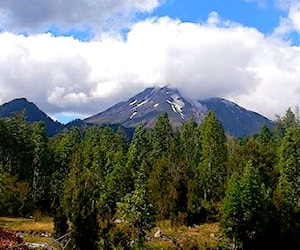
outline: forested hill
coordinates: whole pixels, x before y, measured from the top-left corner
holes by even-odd
[[[28,122],[36,122],[40,121],[45,123],[47,134],[48,136],[52,136],[56,134],[61,131],[64,127],[62,124],[52,119],[45,113],[38,108],[34,103],[30,102],[25,98],[18,98],[20,99],[15,99],[0,106],[0,117],[8,117],[13,115],[23,113],[25,117]]]
[[[265,125],[258,134],[241,139],[226,136],[223,128],[213,112],[209,112],[199,126],[193,119],[184,123],[181,130],[173,129],[166,113],[160,115],[152,128],[145,130],[143,126],[138,126],[130,143],[126,140],[124,132],[120,129],[115,132],[110,127],[89,127],[84,131],[74,128],[59,134],[49,139],[42,123],[29,124],[20,116],[0,118],[0,216],[28,216],[36,212],[54,216],[55,234],[57,238],[70,232],[70,249],[146,249],[147,240],[145,236],[148,231],[160,222],[169,221],[171,226],[177,229],[184,225],[196,228],[204,222],[220,222],[223,236],[218,239],[218,246],[205,246],[210,249],[300,249],[299,231],[300,227],[300,190],[299,186],[300,172],[300,125],[297,116],[289,108],[284,117],[277,119],[273,132]],[[185,241],[173,239],[175,249],[199,249],[192,235]]]

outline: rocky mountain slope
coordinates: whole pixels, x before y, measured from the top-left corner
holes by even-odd
[[[38,108],[34,103],[30,102],[25,98],[18,98],[4,104],[0,106],[0,117],[8,117],[14,114],[20,113],[24,112],[25,117],[28,122],[34,122],[41,121],[45,123],[45,125],[48,136],[52,136],[61,131],[64,127],[62,124],[52,119],[45,113]]]
[[[190,100],[183,96],[175,89],[171,89],[167,87],[162,88],[148,88],[126,101],[118,103],[105,111],[90,117],[85,120],[86,122],[96,124],[121,124],[126,127],[134,127],[140,123],[143,123],[147,127],[151,127],[154,123],[157,116],[164,112],[168,113],[171,123],[175,126],[179,126],[184,122],[189,120],[193,116],[197,122],[201,122],[207,112],[207,108],[202,105],[199,102]]]
[[[267,118],[255,112],[247,110],[234,103],[229,101],[222,98],[208,98],[210,99],[200,100],[200,101],[207,109],[213,111],[216,115],[222,124],[225,130],[229,132],[232,136],[245,137],[245,136],[259,132],[261,128],[264,124],[271,128],[273,127],[273,122]]]
[[[252,111],[247,110],[234,103],[221,98],[213,98],[202,100],[193,100],[181,95],[178,90],[167,87],[161,88],[148,88],[125,101],[119,103],[100,113],[99,113],[84,120],[88,123],[97,124],[119,124],[125,127],[134,127],[141,122],[147,127],[152,127],[157,116],[164,112],[168,113],[170,121],[174,126],[178,126],[187,121],[193,116],[198,123],[202,121],[209,110],[213,111],[221,122],[226,132],[231,135],[241,137],[257,133],[264,124],[271,128],[273,126],[273,122],[265,117]]]
[[[53,120],[33,103],[24,98],[20,98],[4,104],[0,106],[0,117],[6,117],[16,113],[24,112],[27,121],[32,122],[41,121],[45,122],[48,136],[52,136],[64,129],[69,129],[73,126],[85,127],[89,125],[108,125],[115,129],[119,126],[124,127],[126,133],[132,134],[134,127],[142,123],[148,128],[153,126],[158,115],[164,112],[168,113],[171,124],[176,127],[180,127],[183,123],[187,121],[192,117],[200,124],[210,109],[214,112],[222,124],[226,132],[233,136],[242,137],[257,133],[265,123],[271,129],[274,123],[265,117],[255,112],[247,110],[234,103],[221,98],[211,98],[203,100],[194,100],[182,95],[178,90],[167,87],[159,88],[155,87],[148,88],[125,101],[120,102],[116,104],[104,111],[83,120],[77,119],[65,125]]]

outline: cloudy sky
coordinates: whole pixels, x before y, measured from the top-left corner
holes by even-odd
[[[51,116],[64,122],[77,117],[83,118],[102,111],[118,101],[125,100],[147,87],[168,85],[177,88],[188,97],[200,99],[219,96],[235,102],[246,108],[259,112],[272,119],[277,114],[282,115],[288,107],[294,107],[300,103],[300,0],[129,0],[0,0],[0,104],[19,97],[25,97],[36,104]]]

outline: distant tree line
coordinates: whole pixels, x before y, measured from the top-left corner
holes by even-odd
[[[19,115],[0,119],[0,216],[28,216],[37,212],[53,216],[56,236],[61,236],[71,231],[72,246],[76,249],[144,249],[146,231],[154,227],[157,221],[170,220],[173,226],[192,226],[207,222],[220,221],[224,234],[230,239],[233,249],[276,249],[283,245],[287,249],[299,249],[300,245],[300,126],[298,113],[288,109],[284,117],[277,117],[274,130],[270,131],[267,126],[263,126],[259,134],[244,138],[234,138],[226,135],[220,123],[211,111],[199,126],[193,119],[183,125],[181,129],[174,129],[170,124],[167,114],[160,115],[152,129],[145,130],[142,125],[137,127],[131,141],[128,141],[124,132],[120,129],[115,132],[109,127],[89,127],[83,130],[77,128],[61,133],[50,139],[46,136],[44,123],[27,124],[24,115]]]

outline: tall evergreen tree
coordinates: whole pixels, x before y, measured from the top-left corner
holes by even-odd
[[[258,141],[262,144],[265,145],[269,145],[273,143],[274,141],[274,135],[267,125],[263,125],[257,137]]]
[[[53,219],[54,217],[54,231],[56,238],[64,235],[68,232],[67,215],[62,203],[65,187],[67,176],[69,175],[71,167],[71,162],[73,158],[75,153],[81,145],[81,137],[79,129],[74,128],[71,131],[57,135],[56,137],[52,138],[49,144],[49,148],[51,156],[52,162],[52,167],[54,171],[51,176],[51,185],[50,183],[52,204],[51,204]]]
[[[279,238],[287,245],[292,249],[300,248],[300,241],[296,238],[300,228],[300,174],[300,127],[295,127],[287,130],[279,151],[279,169],[280,175],[278,185],[274,194],[274,204],[277,212],[276,215],[277,229],[279,232]]]
[[[71,225],[71,239],[76,249],[99,249],[99,233],[98,210],[97,206],[100,196],[101,182],[97,173],[91,166],[89,161],[86,160],[84,155],[82,149],[79,149],[74,156],[72,161],[71,170],[65,192],[65,209],[67,212]]]
[[[259,182],[259,177],[257,169],[250,164],[248,164],[245,169],[243,174],[240,178],[237,174],[233,175],[229,184],[224,201],[222,210],[223,214],[222,226],[226,234],[232,238],[235,245],[244,249],[259,249],[260,245],[260,241],[262,241],[264,237],[268,219],[267,212],[267,197],[264,189]]]
[[[150,143],[152,152],[151,155],[153,159],[153,160],[158,159],[167,152],[170,147],[174,141],[174,134],[173,129],[170,123],[167,113],[162,113],[157,119],[155,125],[152,130],[151,130],[149,135],[150,139]]]
[[[146,158],[147,154],[148,141],[147,143],[146,133],[143,127],[143,125],[139,125],[135,130],[127,155],[127,167],[131,169],[133,175],[139,171],[143,162]]]
[[[279,164],[280,166],[280,172],[281,176],[284,176],[291,185],[295,193],[295,205],[300,207],[300,127],[296,127],[288,130],[283,140],[280,150],[279,154],[280,160]]]
[[[130,238],[133,243],[132,249],[143,249],[145,242],[146,231],[150,231],[154,226],[154,210],[152,205],[149,199],[148,193],[145,186],[146,179],[142,169],[141,168],[136,177],[134,191],[126,195],[119,204],[118,209],[117,215],[124,221],[128,222],[130,229]]]
[[[200,184],[201,182],[199,168],[198,170],[199,161],[201,158],[201,140],[200,129],[193,118],[188,122],[183,124],[180,135],[180,150],[179,154],[183,154],[185,161],[187,165],[187,172],[188,176],[187,181],[187,223],[190,225],[196,224],[200,222],[202,217],[201,213],[202,211],[201,198],[200,200],[202,190]]]
[[[123,160],[119,161],[115,164],[112,172],[108,174],[107,178],[106,191],[107,196],[110,197],[113,202],[112,207],[114,207],[127,193],[131,193],[134,189],[134,182],[141,168],[144,163],[147,149],[145,133],[143,126],[142,125],[137,127],[135,131],[129,148],[127,154],[127,161],[125,165]],[[120,136],[117,135],[117,140],[120,141]],[[122,145],[124,140],[121,140]],[[122,151],[124,149],[120,148]]]
[[[193,175],[195,170],[198,166],[199,160],[201,157],[201,141],[200,130],[194,118],[191,118],[189,122],[183,124],[183,125],[180,132],[180,141],[181,151],[182,153],[185,157],[190,169],[192,172],[191,174]]]
[[[1,144],[0,149],[2,150],[3,156],[1,153],[0,157],[4,170],[17,177],[17,181],[25,181],[32,184],[33,174],[32,168],[33,152],[33,146],[31,136],[32,129],[31,125],[27,123],[25,119],[25,115],[21,113],[7,118],[3,118],[2,129],[3,129],[2,133],[4,138],[0,140]]]
[[[168,152],[164,155],[155,163],[148,179],[148,187],[150,199],[151,203],[154,205],[157,212],[157,220],[167,219],[171,219],[171,223],[177,223],[180,216],[186,217],[187,205],[187,174],[188,170],[185,162],[183,158],[179,153],[176,145],[172,145]],[[185,223],[186,218],[181,217],[182,221],[181,222]]]
[[[256,138],[252,136],[247,138],[241,143],[237,147],[233,156],[230,160],[231,165],[230,166],[234,165],[234,171],[242,173],[244,166],[249,162],[255,166],[256,166],[259,172],[260,181],[265,184],[266,188],[270,188],[271,190],[275,190],[276,180],[276,165],[278,160],[277,153],[277,149],[276,144],[272,142],[266,143],[260,142],[260,137]]]
[[[299,122],[295,114],[290,107],[286,111],[284,116],[283,117],[277,116],[277,118],[275,122],[275,134],[279,139],[284,137],[285,134],[289,128],[291,128],[295,127],[299,125]]]
[[[226,143],[226,139],[225,135],[224,130],[221,124],[217,119],[213,112],[209,112],[203,122],[201,126],[201,140],[202,158],[200,164],[200,173],[201,183],[203,191],[203,199],[206,201],[219,201],[223,198],[225,190],[225,185],[227,178],[227,165],[228,153]]]
[[[51,203],[49,199],[50,175],[51,177],[52,171],[49,162],[48,142],[48,138],[46,132],[44,123],[39,122],[34,124],[33,125],[32,139],[33,145],[33,160],[32,164],[33,168],[32,196],[33,202],[42,210],[49,212],[49,208]]]

